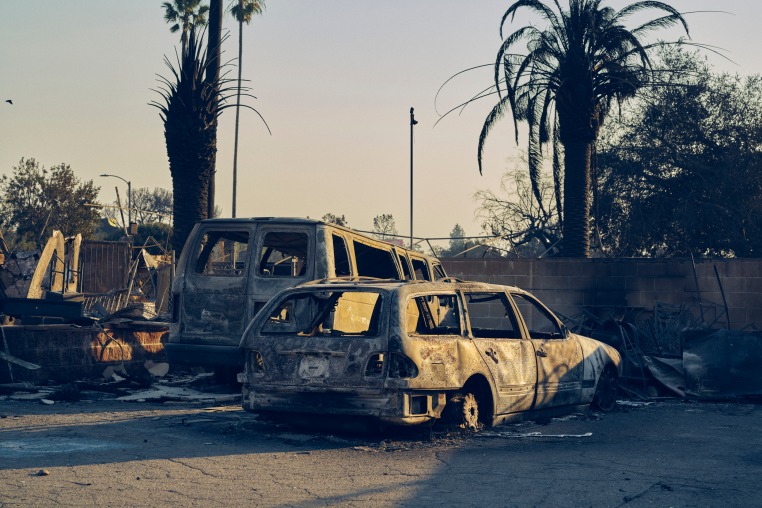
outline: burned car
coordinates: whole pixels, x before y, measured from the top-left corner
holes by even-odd
[[[621,360],[616,349],[589,338],[572,334],[548,308],[526,291],[513,287],[447,279],[436,282],[414,281],[318,281],[287,290],[274,297],[251,322],[240,341],[247,364],[239,379],[243,384],[243,408],[252,412],[354,415],[370,416],[391,424],[417,424],[441,418],[470,429],[523,419],[564,413],[589,404],[606,411],[614,407]]]

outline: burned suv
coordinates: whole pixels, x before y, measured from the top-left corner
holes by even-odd
[[[243,408],[252,412],[360,415],[371,416],[392,424],[416,424],[442,418],[472,429],[542,415],[548,416],[571,411],[578,406],[592,404],[606,411],[614,406],[621,359],[616,350],[595,340],[570,333],[560,320],[532,295],[518,288],[449,279],[437,282],[368,281],[324,280],[283,291],[269,302],[248,326],[240,343],[246,358],[245,371],[238,377],[243,383]]]

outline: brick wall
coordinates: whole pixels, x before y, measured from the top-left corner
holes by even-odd
[[[156,362],[166,361],[163,345],[169,336],[166,325],[147,322],[139,322],[128,325],[115,325],[102,330],[94,327],[74,327],[70,325],[3,326],[1,331],[7,345],[6,352],[17,358],[42,366],[40,370],[30,370],[0,360],[0,383],[25,381],[44,385],[49,381],[56,383],[66,383],[78,380],[99,379],[107,366],[124,366],[129,373],[134,369],[144,373],[143,363],[148,359]]]
[[[698,316],[702,311],[706,322],[718,321],[718,325],[725,325],[724,306],[720,286],[721,282],[727,302],[731,328],[741,329],[753,324],[762,329],[762,259],[696,260],[695,276],[691,260],[667,259],[442,259],[448,275],[462,279],[517,286],[533,293],[551,308],[565,316],[574,316],[584,308],[597,309],[623,308],[652,310],[656,302],[689,308]]]

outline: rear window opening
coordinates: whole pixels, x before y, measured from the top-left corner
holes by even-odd
[[[307,271],[308,235],[304,233],[288,232],[268,232],[264,236],[260,253],[258,273],[262,276],[269,277],[298,277],[305,276]]]
[[[238,277],[245,276],[248,253],[249,231],[209,231],[204,234],[196,249],[198,253],[195,264],[195,273],[207,276],[229,276]]]
[[[399,279],[399,273],[391,251],[384,250],[355,241],[353,241],[356,260],[357,270],[359,276],[373,277],[383,279]]]
[[[289,334],[303,336],[374,336],[378,334],[382,300],[379,293],[354,291],[307,293],[293,295],[278,304],[262,327],[261,334]]]

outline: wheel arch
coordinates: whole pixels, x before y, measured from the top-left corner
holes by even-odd
[[[479,404],[479,420],[486,426],[491,426],[495,415],[495,394],[491,384],[487,378],[481,374],[473,374],[464,384],[460,392],[465,393],[473,393]]]

